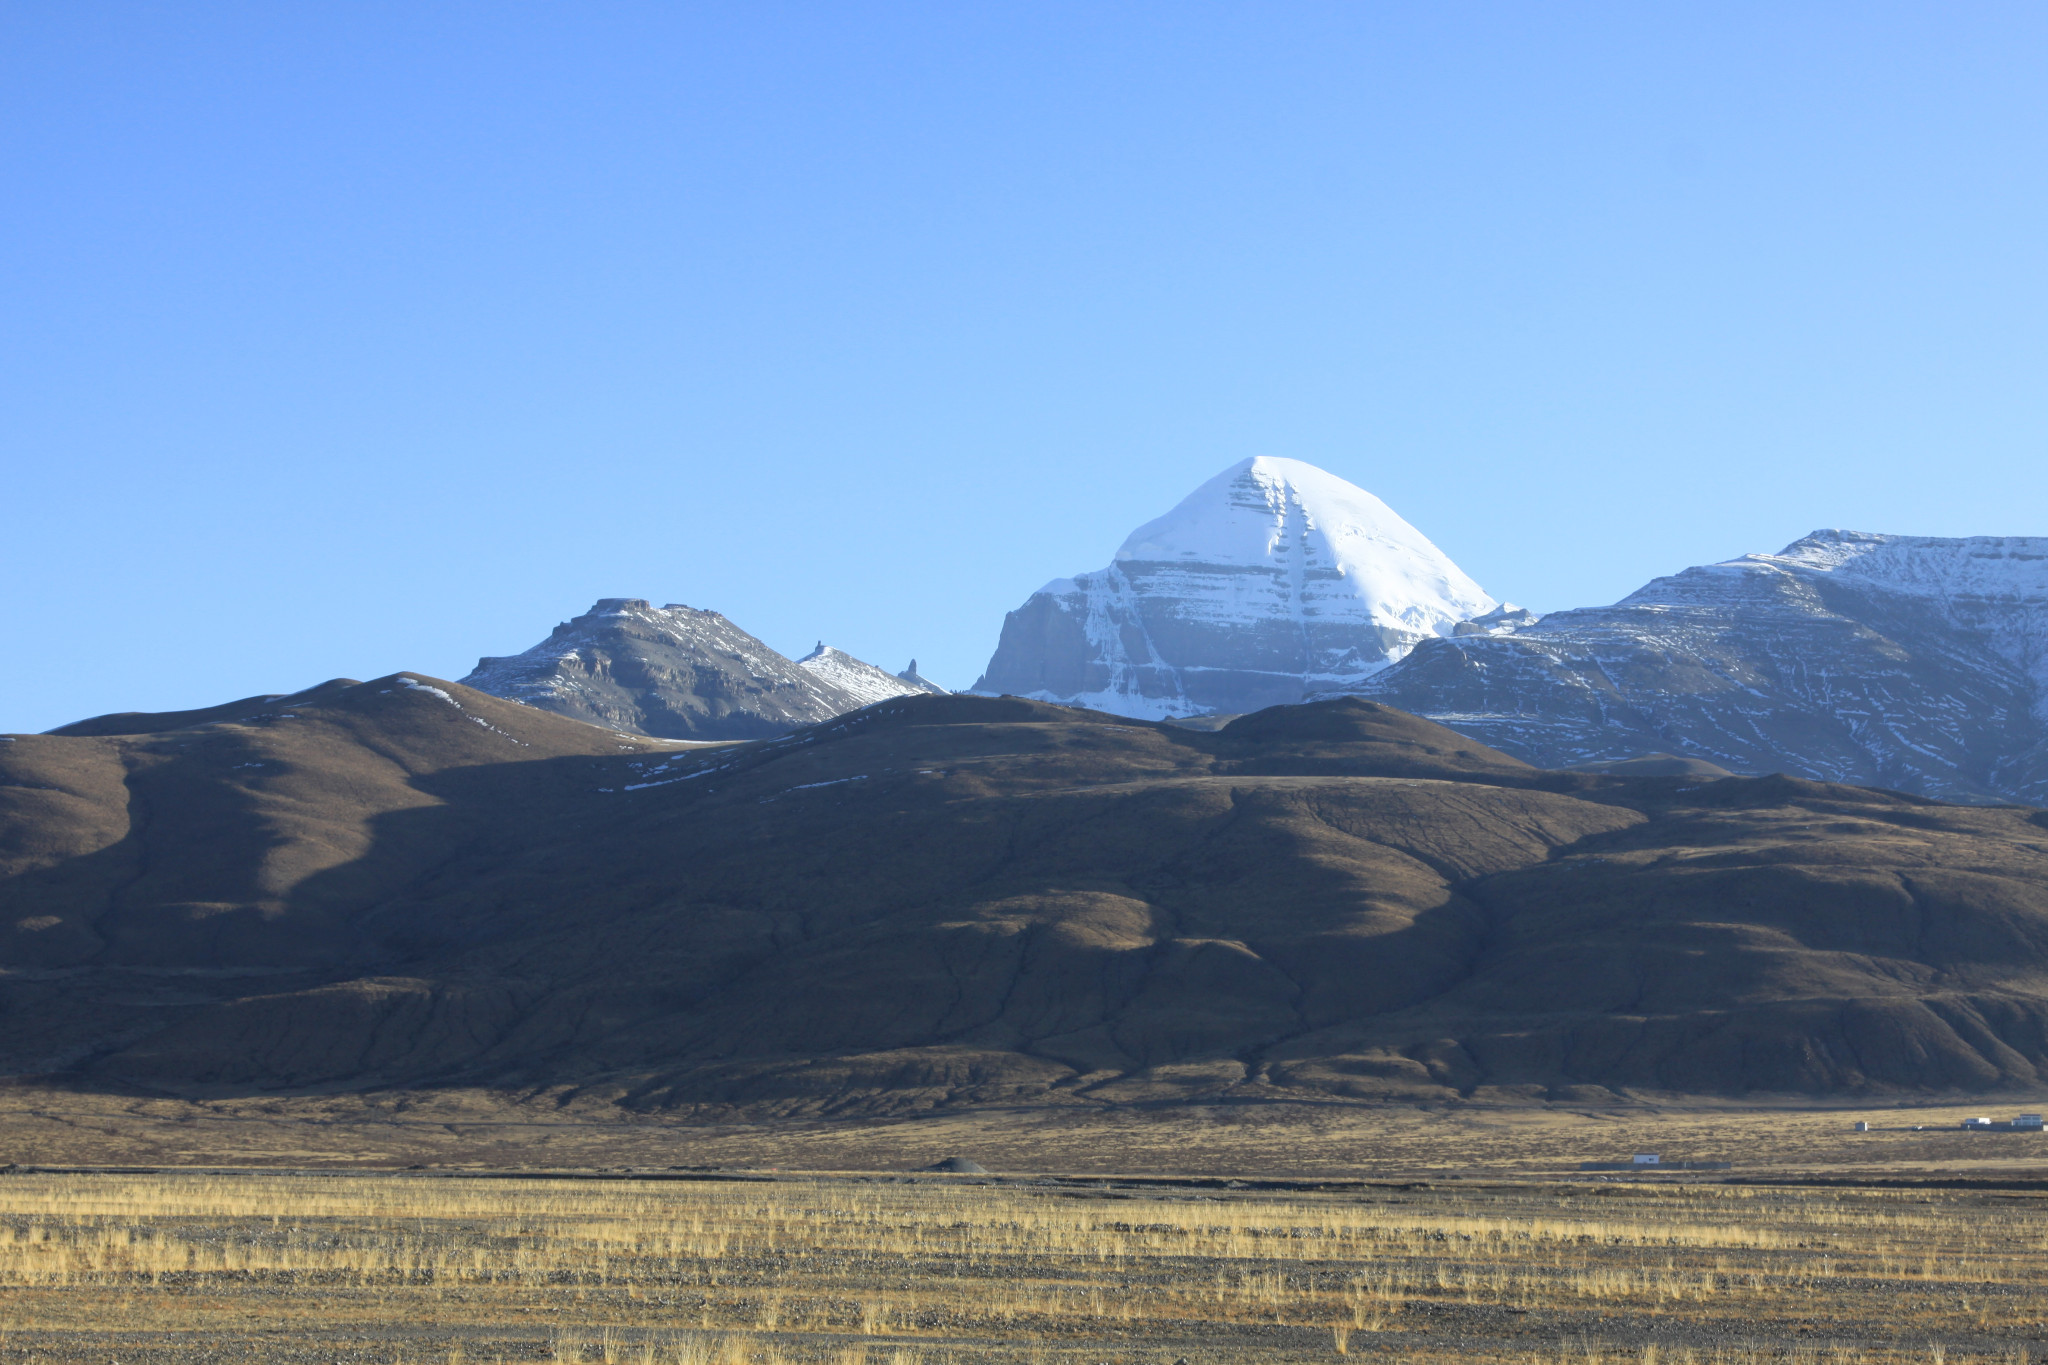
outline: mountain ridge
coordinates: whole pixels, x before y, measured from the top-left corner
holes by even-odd
[[[2048,537],[1921,537],[1823,529],[1773,555],[1753,554],[1656,579],[1612,606],[1551,613],[1533,623],[1431,641],[1357,689],[1546,766],[1566,766],[1666,750],[1752,773],[1778,771],[1963,801],[2048,802]]]
[[[575,1086],[631,1105],[773,1115],[891,1113],[1022,1100],[1099,1106],[1206,1098],[1596,1100],[1643,1094],[1963,1094],[2048,1082],[2048,816],[1777,777],[1619,776],[1541,770],[1428,721],[1362,698],[1266,709],[1205,732],[1018,698],[903,695],[779,738],[680,750],[414,673],[329,684],[230,718],[178,725],[131,718],[121,734],[23,736],[0,750],[0,1071],[183,1095],[441,1086]]]
[[[820,641],[812,652],[797,661],[798,665],[832,685],[858,704],[852,710],[894,697],[942,690],[920,677],[913,679],[902,674],[892,674],[881,668],[858,659]],[[906,673],[915,674],[914,661]]]
[[[674,739],[723,740],[771,737],[845,713],[884,697],[920,690],[919,686],[822,644],[806,661],[792,661],[720,614],[673,603],[656,609],[646,598],[600,598],[589,611],[557,626],[544,641],[517,655],[483,658],[462,683],[498,696],[621,731]]]

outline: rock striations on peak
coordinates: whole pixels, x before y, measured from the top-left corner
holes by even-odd
[[[989,667],[973,691],[1015,694],[1140,717],[1171,718],[1210,712],[1245,712],[1355,687],[1426,640],[1450,634],[1459,623],[1495,610],[1497,604],[1422,534],[1372,494],[1310,464],[1260,456],[1240,462],[1201,486],[1168,514],[1133,531],[1106,569],[1048,583],[1008,617]]]
[[[1542,766],[1578,765],[1663,750],[1749,773],[1783,772],[1812,779],[1879,786],[1947,800],[2048,802],[2048,537],[1932,538],[1823,529],[1773,554],[1754,554],[1657,579],[1613,606],[1558,612],[1515,628],[1431,641],[1360,689]]]
[[[643,598],[601,598],[590,611],[560,625],[541,643],[515,656],[483,658],[462,683],[480,691],[622,731],[673,739],[732,740],[775,736],[916,689],[880,669],[824,646],[801,664],[786,657],[718,613],[676,604],[656,608]]]

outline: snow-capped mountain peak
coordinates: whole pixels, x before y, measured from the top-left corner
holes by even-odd
[[[1298,460],[1259,456],[1241,461],[1203,484],[1167,513],[1132,532],[1105,570],[1050,582],[1005,622],[1003,637],[976,691],[1015,693],[1141,716],[1178,716],[1210,711],[1245,711],[1353,686],[1430,637],[1450,635],[1460,622],[1483,616],[1498,605],[1421,533],[1375,496],[1322,469]]]
[[[1284,565],[1302,580],[1302,591],[1291,604],[1297,614],[1327,613],[1332,607],[1391,626],[1442,635],[1457,623],[1491,611],[1498,604],[1419,531],[1371,493],[1304,461],[1263,456],[1243,460],[1200,486],[1169,513],[1133,531],[1114,557],[1119,564],[1195,564],[1263,569]],[[1315,580],[1323,580],[1332,591],[1317,591]]]

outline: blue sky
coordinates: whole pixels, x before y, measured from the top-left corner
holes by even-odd
[[[1782,544],[1821,525],[1936,534],[2048,534],[2048,9],[2022,4],[914,3],[0,3],[0,632],[0,729],[35,730],[110,709],[170,709],[405,668],[454,677],[611,594],[716,608],[787,653],[823,638],[893,669],[912,655],[942,683],[971,684],[1010,610],[1046,579],[1103,565],[1127,532],[1236,459],[1261,452],[1311,460],[1382,495],[1495,594],[1546,609],[1610,601],[1660,572]]]

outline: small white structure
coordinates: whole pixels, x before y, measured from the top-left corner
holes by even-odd
[[[1632,1158],[1632,1166],[1652,1166],[1660,1164],[1660,1156],[1656,1154],[1635,1154]]]
[[[1859,1132],[1868,1132],[1870,1128],[1868,1121],[1857,1121],[1854,1125],[1854,1131]]]
[[[2011,1125],[2014,1130],[2031,1131],[2040,1131],[2044,1129],[2044,1122],[2043,1115],[2038,1113],[2023,1113],[2016,1116]]]

